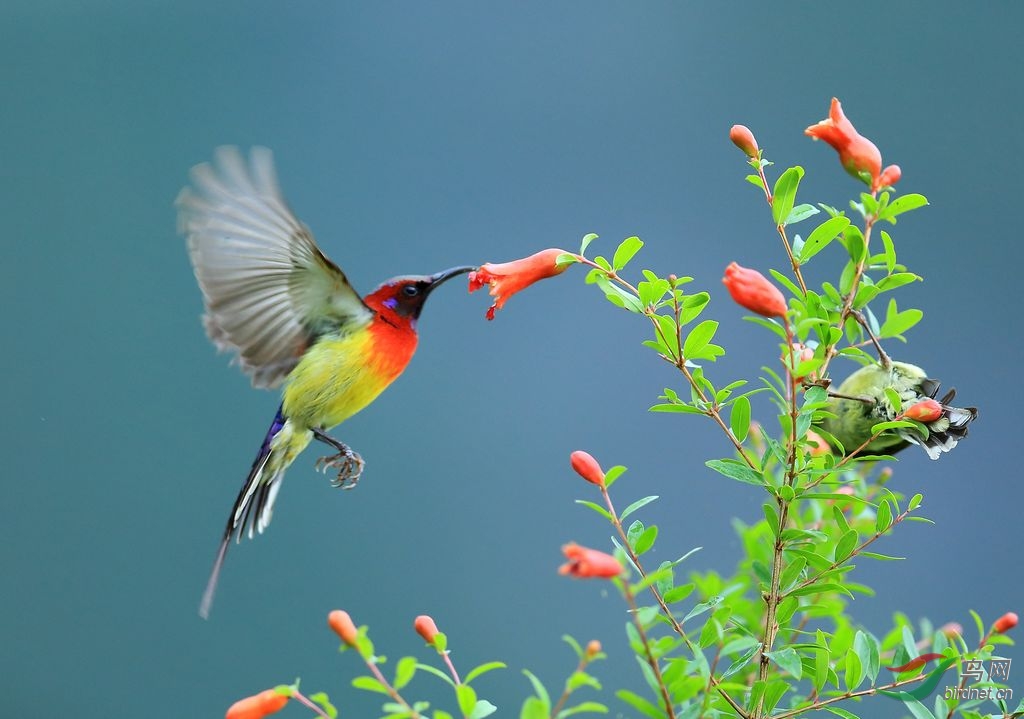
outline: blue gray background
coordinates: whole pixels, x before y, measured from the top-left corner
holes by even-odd
[[[631,470],[615,491],[620,502],[659,493],[644,517],[662,528],[655,561],[703,546],[688,566],[729,572],[740,552],[729,520],[757,518],[763,496],[706,471],[702,462],[729,449],[709,422],[646,413],[663,387],[681,381],[643,346],[647,324],[607,304],[576,269],[513,299],[492,324],[484,321],[485,298],[450,284],[432,298],[421,322],[421,347],[409,370],[378,402],[336,432],[369,460],[359,489],[341,494],[311,468],[317,453],[307,452],[291,470],[269,533],[232,550],[211,621],[197,618],[197,603],[227,511],[277,404],[213,351],[197,321],[202,307],[171,206],[190,169],[222,144],[271,146],[289,202],[363,292],[392,275],[519,257],[548,246],[575,247],[583,233],[598,232],[603,252],[633,233],[649,243],[636,264],[692,277],[710,291],[728,356],[711,369],[717,379],[753,375],[776,355],[774,339],[743,320],[718,283],[730,260],[765,270],[785,263],[762,198],[742,179],[747,167],[725,134],[736,121],[751,125],[772,160],[806,166],[803,198],[843,206],[859,186],[839,170],[833,151],[801,135],[838,95],[858,128],[904,169],[900,191],[924,193],[933,203],[893,229],[902,260],[927,279],[901,293],[901,306],[923,307],[927,317],[895,355],[924,365],[982,411],[967,443],[935,464],[913,450],[902,456],[893,482],[907,494],[922,490],[933,525],[908,525],[879,548],[909,561],[858,566],[857,577],[879,592],[854,604],[855,616],[880,635],[896,609],[940,623],[1024,609],[1019,553],[1019,309],[1020,87],[1022,6],[1016,3],[591,3],[68,2],[8,0],[0,11],[0,208],[4,222],[0,288],[7,327],[3,366],[0,640],[4,717],[218,717],[234,699],[300,675],[307,690],[327,689],[345,716],[369,716],[378,702],[347,685],[360,666],[353,655],[340,656],[323,620],[331,608],[347,608],[389,657],[425,652],[410,627],[415,614],[430,612],[449,635],[458,667],[501,658],[511,669],[481,681],[478,688],[510,717],[528,691],[523,666],[557,688],[574,663],[559,635],[601,639],[612,658],[595,670],[610,688],[640,683],[622,632],[624,605],[600,585],[556,576],[563,541],[608,547],[608,529],[572,501],[591,492],[568,468],[567,453],[580,447]],[[893,713],[895,706],[877,699],[870,715]]]

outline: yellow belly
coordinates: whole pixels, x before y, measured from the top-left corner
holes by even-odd
[[[392,369],[391,364],[373,360],[373,335],[368,331],[358,331],[340,337],[322,338],[309,348],[298,364],[289,375],[283,394],[284,415],[300,427],[328,429],[344,421],[370,404],[400,373],[404,366]]]

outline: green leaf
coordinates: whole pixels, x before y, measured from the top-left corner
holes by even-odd
[[[507,667],[503,662],[493,661],[478,666],[473,669],[465,676],[464,681],[467,684],[471,682],[476,678],[488,672],[498,669],[503,669]]]
[[[802,678],[802,664],[799,655],[796,650],[791,647],[787,647],[780,650],[766,653],[767,657],[782,669],[793,677],[797,682]]]
[[[819,209],[809,204],[800,204],[793,208],[787,217],[784,224],[788,226],[795,224],[814,215],[819,213]]]
[[[627,471],[626,467],[621,465],[617,465],[608,469],[605,474],[605,487],[610,488],[615,481]]]
[[[908,697],[903,700],[904,705],[911,713],[915,719],[936,719],[927,708],[916,699]]]
[[[456,698],[461,712],[466,716],[471,715],[477,703],[477,696],[476,692],[471,686],[464,684],[456,685]]]
[[[326,714],[332,719],[336,719],[338,715],[338,710],[330,701],[328,695],[324,692],[319,692],[309,696],[308,698],[323,709]]]
[[[705,465],[717,472],[727,477],[741,482],[758,486],[765,486],[765,480],[761,474],[749,468],[747,465],[735,460],[707,460]]]
[[[696,325],[689,333],[684,341],[683,352],[684,357],[690,358],[699,353],[704,347],[708,345],[717,330],[719,323],[713,320],[705,320]]]
[[[910,500],[908,504],[908,511],[912,511],[919,507],[923,499],[923,495],[917,492]]]
[[[561,253],[556,258],[556,267],[568,267],[568,266],[579,262],[577,256],[571,253]]]
[[[858,716],[846,710],[836,706],[831,705],[823,707],[825,710],[844,719],[860,719]]]
[[[663,598],[666,604],[672,604],[686,599],[695,589],[695,584],[689,582],[689,584],[678,586],[668,590],[663,594]]]
[[[582,238],[580,249],[580,254],[583,255],[591,242],[599,237],[598,235],[593,233],[589,233]]]
[[[351,685],[355,688],[387,695],[388,691],[380,681],[373,677],[369,676],[357,676],[352,680]]]
[[[901,335],[919,322],[923,317],[923,311],[916,309],[908,309],[901,312],[897,310],[895,299],[890,299],[886,314],[886,318],[881,328],[879,333],[881,337],[895,337]]]
[[[883,498],[878,504],[875,527],[876,533],[880,534],[889,528],[892,522],[892,512],[889,502]]]
[[[824,248],[850,225],[850,219],[844,216],[838,216],[826,220],[812,231],[807,238],[801,251],[799,259],[801,263],[805,263]]]
[[[610,521],[612,521],[612,516],[605,508],[600,506],[593,502],[586,500],[580,500],[578,499],[574,501],[591,509]]]
[[[629,690],[619,690],[615,693],[618,698],[652,719],[664,719],[665,715],[664,711],[646,699]]]
[[[417,661],[415,657],[403,657],[396,663],[396,673],[393,681],[393,685],[396,690],[400,690],[409,683],[415,674],[416,670]]]
[[[870,682],[873,683],[877,677],[880,669],[880,653],[878,644],[876,640],[859,629],[855,635],[853,647]]]
[[[745,667],[759,650],[761,646],[760,644],[755,644],[734,661],[725,671],[721,676],[723,680],[733,674],[738,672]]]
[[[454,688],[455,685],[453,680],[445,673],[433,666],[421,663],[417,663],[416,667],[417,671],[422,671],[433,675],[442,680]]]
[[[796,166],[788,169],[779,177],[774,186],[772,206],[773,219],[777,225],[782,225],[793,209],[799,183],[804,173],[803,168]]]
[[[837,543],[835,551],[835,561],[840,562],[845,561],[850,556],[857,545],[858,537],[856,530],[851,529],[843,534]]]
[[[878,220],[886,220],[895,225],[895,218],[899,215],[912,210],[928,205],[928,201],[923,195],[912,193],[899,197],[890,203],[881,213]]]
[[[844,679],[846,686],[849,691],[854,691],[864,679],[863,668],[860,659],[855,651],[851,650],[846,654]]]
[[[749,400],[746,396],[741,395],[733,402],[730,413],[730,427],[733,434],[737,441],[742,442],[746,439],[749,431],[751,416],[751,408]]]
[[[659,498],[657,495],[652,495],[643,498],[632,503],[621,513],[620,520],[623,520],[631,514],[636,511]]]
[[[633,550],[639,555],[646,553],[654,544],[658,533],[658,529],[656,525],[651,525],[645,529],[636,542]]]
[[[887,271],[891,274],[895,268],[897,261],[897,257],[894,244],[888,232],[882,230],[880,233],[884,249],[884,254]]]
[[[474,706],[468,716],[468,719],[483,719],[497,711],[497,707],[488,701],[486,700],[478,700]]]
[[[547,704],[537,697],[531,696],[525,700],[520,713],[520,719],[548,719],[549,715],[549,708]]]
[[[702,614],[715,607],[723,601],[724,597],[719,595],[716,595],[703,602],[697,604],[687,613],[683,619],[683,623],[696,616]]]
[[[609,710],[605,705],[592,701],[588,701],[563,710],[556,716],[559,719],[581,713],[593,713],[606,714]]]
[[[638,237],[634,236],[621,241],[614,254],[612,263],[615,270],[619,270],[623,269],[642,247],[644,244]]]

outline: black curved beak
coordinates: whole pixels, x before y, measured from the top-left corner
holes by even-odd
[[[431,291],[453,277],[477,270],[479,267],[471,266],[460,266],[458,267],[453,267],[429,276],[428,280],[429,284],[429,288]]]

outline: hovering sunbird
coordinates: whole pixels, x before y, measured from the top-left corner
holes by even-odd
[[[207,335],[219,350],[233,352],[256,388],[282,387],[282,401],[230,513],[200,606],[200,615],[207,618],[231,538],[262,533],[269,523],[285,470],[315,437],[337,452],[318,461],[318,468],[338,470],[334,485],[351,489],[363,471],[364,461],[355,451],[326,432],[366,407],[405,370],[417,346],[416,324],[428,295],[448,279],[476,269],[467,265],[429,275],[400,276],[387,281],[363,298],[353,289],[342,270],[321,252],[308,228],[292,214],[279,188],[270,150],[254,147],[247,162],[237,148],[218,148],[213,163],[200,164],[191,170],[191,185],[182,190],[176,202],[180,226],[205,303],[204,323]]]

